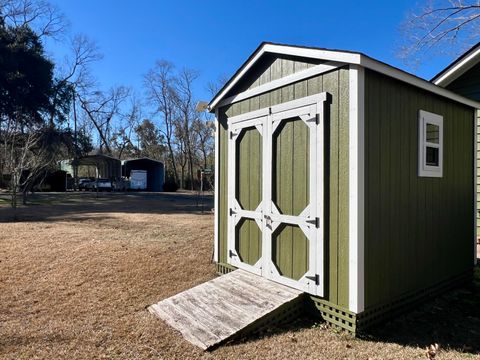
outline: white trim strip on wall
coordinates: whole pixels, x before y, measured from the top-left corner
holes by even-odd
[[[214,250],[213,261],[219,263],[219,200],[219,190],[220,192],[219,183],[219,179],[220,175],[219,173],[220,169],[219,162],[219,142],[220,126],[218,112],[218,108],[215,111],[215,145],[214,160],[215,166],[214,173],[215,177],[214,182],[215,189],[214,190]]]
[[[361,313],[364,309],[364,199],[364,85],[364,71],[363,67],[356,65],[351,65],[349,72],[349,310],[355,313]]]
[[[315,66],[298,72],[272,81],[245,91],[225,99],[219,102],[218,107],[224,106],[233,103],[255,96],[265,93],[290,84],[308,78],[333,70],[343,65],[343,63],[333,62],[326,62],[328,63],[320,64]]]

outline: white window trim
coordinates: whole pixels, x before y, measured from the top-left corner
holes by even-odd
[[[420,109],[418,120],[419,127],[418,128],[418,140],[419,138],[418,147],[418,176],[423,177],[443,177],[443,116],[426,111]],[[426,129],[427,123],[433,124],[439,127],[439,142],[438,144],[426,142]],[[433,147],[439,149],[439,166],[430,166],[426,164],[426,147]]]

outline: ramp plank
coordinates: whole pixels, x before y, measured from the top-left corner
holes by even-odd
[[[214,279],[159,302],[149,307],[149,311],[180,332],[184,338],[193,344],[205,350],[230,338],[243,329],[285,304],[298,298],[302,292],[274,282],[242,270],[236,270],[230,273]]]

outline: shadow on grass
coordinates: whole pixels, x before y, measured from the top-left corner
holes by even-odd
[[[474,273],[474,280],[470,283],[432,299],[415,309],[388,322],[376,326],[359,336],[359,340],[383,343],[394,343],[407,347],[424,348],[437,342],[443,350],[451,350],[476,355],[480,354],[480,266],[476,266]],[[318,319],[304,315],[292,323],[270,327],[260,332],[251,333],[244,337],[235,339],[227,343],[232,345],[256,340],[285,333],[290,331],[294,332],[310,328],[317,328],[323,331],[339,331],[323,322],[318,323]]]
[[[470,283],[432,299],[416,309],[385,324],[371,329],[366,335],[361,335],[363,339],[370,341],[394,343],[404,346],[409,346],[425,348],[432,344],[437,343],[445,350],[449,349],[472,354],[480,354],[480,268],[478,265],[474,271],[474,280]]]
[[[100,220],[110,218],[110,213],[169,214],[182,214],[195,213],[202,214],[202,200],[195,193],[101,193],[97,194],[90,192],[72,192],[70,193],[37,193],[30,196],[26,206],[18,206],[17,211],[17,221],[49,221],[70,219],[76,221],[92,219]],[[8,203],[0,202],[0,223],[13,221],[13,211]],[[213,206],[213,195],[203,195],[203,214],[210,214]],[[0,199],[7,200],[8,194],[1,194]]]

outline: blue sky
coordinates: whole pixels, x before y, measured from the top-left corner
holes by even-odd
[[[93,67],[93,72],[104,89],[116,84],[130,86],[142,93],[142,77],[157,59],[169,60],[179,67],[186,67],[198,70],[201,74],[195,87],[198,99],[211,100],[206,88],[207,82],[217,79],[221,74],[230,76],[262,41],[266,41],[360,51],[379,60],[410,71],[422,77],[430,78],[448,64],[451,58],[431,58],[416,70],[408,69],[396,56],[397,45],[401,39],[400,25],[409,10],[415,7],[416,1],[351,1],[287,1],[283,0],[269,1],[205,1],[103,0],[51,0],[62,9],[71,24],[71,33],[82,33],[96,41],[104,55],[103,59]],[[49,51],[60,54],[59,45],[49,45]]]

